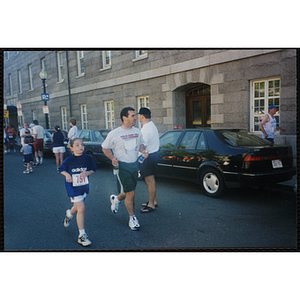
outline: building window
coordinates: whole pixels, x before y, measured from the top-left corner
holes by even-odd
[[[33,75],[32,71],[32,67],[31,63],[28,67],[29,77],[29,90],[33,90],[34,86],[33,88]]]
[[[114,113],[114,104],[113,100],[109,101],[104,101],[105,109],[105,117],[106,129],[114,129],[115,122]]]
[[[137,97],[138,99],[138,109],[142,108],[140,107],[145,107],[149,108],[149,96],[141,96]]]
[[[20,95],[22,92],[22,81],[21,74],[21,70],[18,70],[18,91]]]
[[[37,118],[36,110],[32,110],[32,120],[36,120]]]
[[[251,85],[251,116],[250,125],[251,131],[256,132],[260,132],[259,124],[264,116],[268,113],[268,109],[269,105],[273,104],[276,106],[277,110],[275,117],[277,121],[277,125],[279,126],[280,116],[280,78],[272,78],[274,79],[261,80],[257,81],[253,81]]]
[[[62,130],[66,130],[68,129],[68,125],[67,114],[66,107],[61,107],[61,118]]]
[[[57,60],[58,76],[58,82],[62,82],[63,80],[63,64],[62,55],[62,51],[58,51],[57,54]]]
[[[12,78],[11,74],[8,74],[8,79],[9,91],[9,95],[11,95],[12,97],[13,93],[12,80]]]
[[[86,104],[82,105],[80,105],[81,117],[82,129],[88,129],[88,117]]]
[[[148,50],[138,50],[136,51],[135,52],[135,58],[138,59],[143,59],[148,57]]]
[[[149,104],[149,96],[140,96],[136,98],[138,99],[137,100],[138,112],[141,107],[146,107],[150,109]],[[141,126],[140,122],[138,122],[139,126],[140,129],[141,127]]]
[[[102,69],[112,68],[111,67],[111,51],[102,51]]]
[[[83,76],[84,74],[84,66],[83,62],[84,56],[84,51],[77,51],[77,60],[78,72],[78,76]]]

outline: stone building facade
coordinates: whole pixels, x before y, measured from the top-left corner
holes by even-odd
[[[278,108],[277,121],[288,130],[277,134],[275,141],[292,145],[296,154],[296,49],[160,49],[145,50],[129,49],[111,50],[107,49],[101,50],[88,49],[84,51],[49,49],[52,51],[6,51],[4,58],[4,103],[8,106],[19,106],[18,122],[30,122],[34,119],[38,119],[41,125],[45,127],[45,118],[43,112],[44,103],[41,99],[42,81],[39,75],[42,68],[47,71],[46,90],[51,97],[47,104],[49,111],[49,128],[58,125],[67,130],[68,126],[67,120],[71,115],[77,119],[79,128],[99,129],[112,128],[120,125],[119,113],[124,106],[132,106],[137,110],[142,106],[148,106],[152,112],[153,120],[161,133],[180,125],[184,127],[238,128],[246,129],[260,135],[258,124],[266,112],[268,104],[275,104]]]

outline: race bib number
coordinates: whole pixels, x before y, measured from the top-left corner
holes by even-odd
[[[89,183],[88,178],[89,177],[81,177],[80,174],[73,174],[72,177],[72,184],[75,188],[75,186],[80,186],[87,185]]]

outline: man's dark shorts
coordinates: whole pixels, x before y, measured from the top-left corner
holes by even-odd
[[[139,164],[142,177],[148,177],[146,176],[156,175],[157,166],[158,152],[154,152],[154,153],[149,154],[148,158],[144,160],[145,161],[141,164]]]
[[[137,184],[138,178],[138,168],[139,170],[138,162],[132,163],[119,162],[119,173],[117,177],[117,183],[118,191],[121,192],[127,193],[135,190]]]

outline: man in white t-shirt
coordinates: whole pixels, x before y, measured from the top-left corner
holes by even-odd
[[[144,162],[140,164],[140,170],[142,177],[144,177],[146,183],[147,183],[149,195],[149,202],[142,204],[143,208],[141,210],[142,213],[153,212],[158,205],[156,198],[156,185],[155,178],[157,163],[157,156],[159,148],[159,134],[157,128],[151,119],[151,112],[149,108],[144,107],[139,110],[139,121],[143,126],[141,130],[149,154],[148,158],[144,160]]]
[[[40,124],[39,126],[38,120],[34,120],[33,123],[34,125],[32,129],[32,133],[34,137],[35,140],[34,143],[35,156],[36,160],[36,165],[44,163],[43,162],[43,153],[44,137],[45,131],[44,133],[44,129]]]
[[[122,121],[122,126],[110,131],[102,145],[103,153],[111,160],[115,170],[118,166],[118,171],[116,171],[119,195],[111,195],[110,198],[112,212],[117,213],[120,201],[125,199],[125,206],[129,215],[129,227],[133,230],[140,230],[140,225],[134,213],[134,197],[138,176],[139,165],[137,160],[139,151],[143,153],[146,159],[148,156],[148,152],[145,147],[143,138],[140,130],[134,127],[137,119],[134,108],[126,107],[122,109],[120,116]]]
[[[32,129],[28,127],[30,126],[28,124],[26,121],[23,125],[23,127],[20,131],[21,143],[22,146],[24,146],[24,138],[26,135],[25,131],[28,130],[29,130],[32,135]]]

